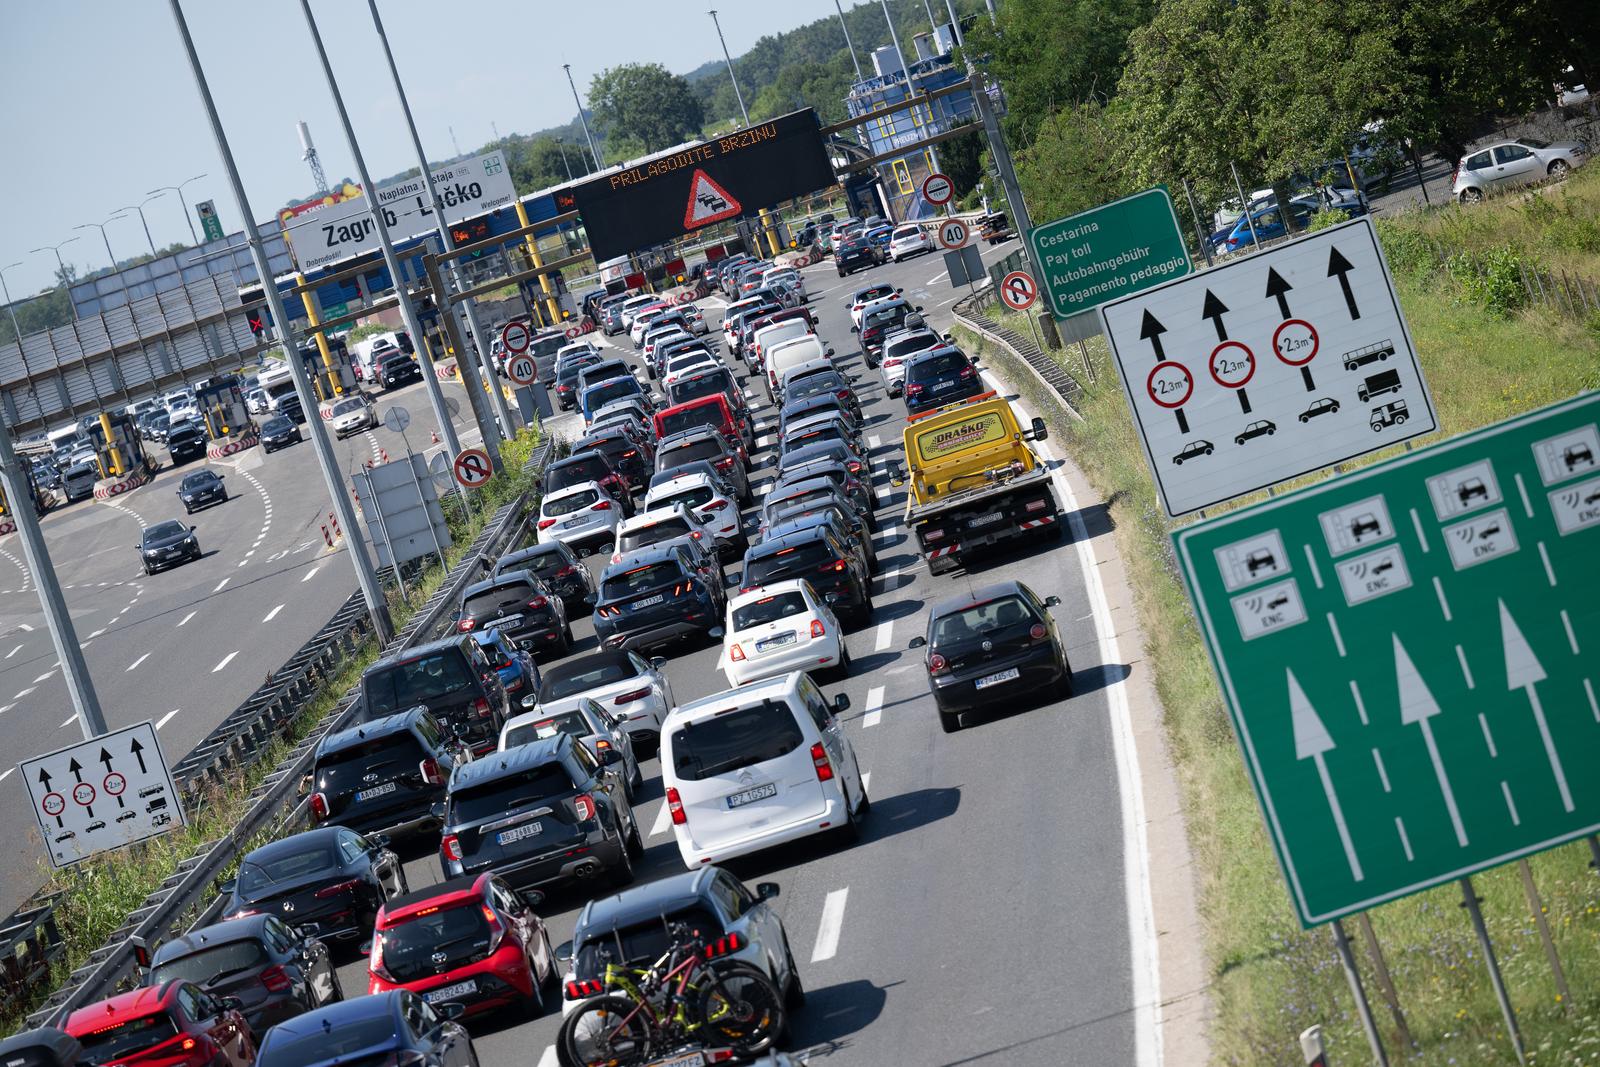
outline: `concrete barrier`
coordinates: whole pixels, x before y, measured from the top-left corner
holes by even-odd
[[[95,500],[107,500],[124,494],[148,483],[153,477],[153,471],[147,468],[141,468],[120,477],[101,479],[94,484],[93,493]]]
[[[243,435],[234,435],[210,443],[208,447],[208,457],[213,460],[219,460],[236,454],[259,445],[259,436],[254,433]]]

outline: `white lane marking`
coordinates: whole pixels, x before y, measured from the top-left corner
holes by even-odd
[[[537,1063],[536,1067],[558,1067],[560,1061],[554,1046],[546,1046],[543,1053]]]
[[[23,644],[18,644],[4,657],[7,659],[11,658],[24,647]]]
[[[7,712],[16,706],[15,703],[12,703],[0,706],[0,714]],[[1600,721],[1600,713],[1597,713],[1597,721]]]
[[[1327,619],[1338,654],[1342,658],[1346,656],[1346,649],[1334,615],[1331,612],[1327,614]]]
[[[146,653],[141,655],[126,668],[124,672],[131,672],[141,665],[152,653]]]
[[[898,567],[890,567],[882,576],[885,591],[889,591],[892,584],[897,577],[899,572]]]
[[[1441,583],[1438,577],[1434,577],[1432,581],[1440,604],[1444,619],[1447,622],[1452,621],[1452,614]]]
[[[886,620],[877,626],[875,641],[875,651],[883,651],[889,648],[893,638],[893,620]]]
[[[1539,551],[1550,586],[1555,587],[1558,583],[1544,542],[1540,541],[1538,544]]]
[[[27,632],[34,632],[34,627],[25,623],[19,623],[17,628]]]
[[[220,592],[232,579],[225,577],[213,588],[213,593]]]
[[[881,721],[881,711],[886,687],[879,686],[869,689],[865,699],[866,709],[862,719],[863,728],[875,726]]]
[[[1483,713],[1479,713],[1479,721],[1489,755],[1493,758],[1497,758],[1497,747],[1495,743],[1486,717]]]
[[[1520,473],[1514,474],[1514,479],[1523,503],[1527,518],[1534,518],[1534,513],[1527,489]],[[1556,583],[1552,579],[1552,585]]]
[[[1507,781],[1501,780],[1501,785],[1503,796],[1510,816],[1514,826],[1520,826],[1520,818]]]
[[[1588,678],[1584,678],[1583,683],[1586,695],[1596,722],[1600,722],[1600,701],[1597,701],[1596,693],[1591,680]],[[8,710],[0,707],[0,711]]]
[[[58,726],[58,729],[66,727],[77,721],[78,715],[75,713],[70,716]]]
[[[309,582],[319,569],[319,567],[312,567],[301,579],[302,583]]]
[[[1358,713],[1362,725],[1369,725],[1368,717],[1361,694],[1356,681],[1352,679],[1349,684],[1350,688]]]
[[[1456,645],[1455,648],[1458,656],[1458,660],[1468,689],[1470,690],[1475,688],[1475,682],[1469,665],[1461,645]]]
[[[35,684],[48,680],[54,675],[55,671],[54,668],[40,675],[33,680]]]
[[[1383,789],[1385,793],[1391,792],[1392,788],[1379,749],[1373,748],[1371,751],[1380,780]]]
[[[648,836],[653,838],[667,832],[670,827],[670,810],[668,805],[664,802],[661,807]]]
[[[263,622],[270,622],[283,610],[286,605],[280,604],[275,607],[263,618]]]
[[[812,963],[822,962],[832,958],[837,951],[848,894],[848,887],[829,892],[825,899],[817,937],[811,958]]]
[[[1429,551],[1429,544],[1422,524],[1420,518],[1416,509],[1410,509],[1410,513],[1420,546],[1425,554]]]
[[[181,627],[187,624],[197,613],[197,611],[190,611],[176,626]]]
[[[156,723],[156,728],[159,729],[163,727],[181,710],[176,708],[163,715]]]
[[[875,449],[881,446],[881,440],[877,434],[869,435],[867,440],[870,447]]]
[[[94,631],[87,636],[91,640],[104,634],[106,632],[103,628]]]
[[[1310,545],[1307,544],[1303,546],[1315,585],[1319,589],[1324,587],[1320,571]]]
[[[1397,832],[1401,841],[1407,860],[1410,861],[1414,860],[1414,856],[1407,832],[1401,817],[1396,817],[1395,821]]]
[[[216,673],[221,671],[226,668],[229,663],[240,653],[236,650],[226,656],[212,669],[212,673]]]
[[[0,782],[2,782],[14,772],[15,768],[13,767],[7,769],[2,773],[0,773]]]
[[[20,690],[14,695],[13,700],[19,700],[35,691],[36,686],[30,686]]]

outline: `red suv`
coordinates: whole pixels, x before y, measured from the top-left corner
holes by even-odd
[[[215,997],[189,981],[176,980],[123,993],[76,1010],[68,1017],[64,1029],[82,1044],[82,1064],[101,1065],[113,1064],[146,1067],[248,1067],[255,1059],[257,1043],[234,997]]]
[[[521,1007],[533,1016],[543,1014],[546,992],[553,992],[560,973],[545,925],[533,908],[543,897],[536,891],[515,892],[489,872],[455,878],[429,888],[390,898],[379,912],[369,962],[369,994],[403,988],[420,995],[427,1003],[460,1002],[469,1017],[503,1007]]]

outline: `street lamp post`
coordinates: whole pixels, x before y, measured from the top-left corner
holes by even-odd
[[[9,295],[9,290],[4,279],[5,272],[16,267],[24,265],[21,260],[7,265],[0,269],[0,294],[3,294],[13,331],[15,342],[21,347],[21,334],[13,303]]]
[[[835,0],[836,8],[848,51],[855,71],[857,82],[865,80],[850,37],[846,20],[839,0]]]
[[[713,21],[717,31],[725,59],[725,63],[728,69],[744,123],[747,128],[750,124],[749,116],[742,95],[721,28],[717,10],[713,9],[708,12]]]
[[[73,229],[98,229],[101,233],[110,263],[110,269],[115,272],[117,265],[117,260],[111,248],[105,229],[107,223],[125,217],[119,213],[110,217],[103,223],[93,223],[77,225]]]
[[[591,132],[587,123],[582,102],[576,89],[575,82],[572,77],[570,64],[563,64],[563,68],[566,74],[577,107],[580,121],[596,170],[603,169],[599,158]]]
[[[56,245],[46,246],[30,250],[30,254],[49,252],[53,253],[58,263],[58,279],[63,286],[67,284],[65,263],[58,249],[79,239],[75,237]]]
[[[183,201],[182,192],[182,187],[209,176],[203,172],[202,174],[189,178],[175,186],[162,187],[150,191],[145,195],[152,196],[162,192],[171,191],[178,193],[179,202],[190,231],[192,245],[198,246],[200,242],[194,228],[193,221],[189,214],[188,207]]]
[[[155,199],[159,199],[162,194],[158,192],[149,196],[138,205],[128,206],[118,209],[122,212],[137,212],[145,233],[152,257],[159,255],[142,208]]]

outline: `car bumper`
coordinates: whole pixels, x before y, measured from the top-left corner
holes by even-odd
[[[591,547],[615,540],[615,527],[609,524],[594,524],[596,525],[546,529],[538,532],[539,543],[544,544],[559,541],[575,548],[580,545]]]
[[[935,703],[942,712],[967,711],[1000,705],[1012,698],[1046,689],[1059,682],[1064,673],[1052,646],[1045,644],[1021,654],[988,663],[981,668],[944,678],[933,678]],[[976,688],[976,681],[1013,668],[1017,669],[1020,675],[1015,679],[994,684],[981,689]]]
[[[507,884],[518,890],[586,881],[603,875],[623,862],[624,846],[621,837],[609,838],[601,828],[590,832],[583,843],[573,843],[550,854],[526,860],[497,863],[488,868],[475,869],[473,873],[480,873],[482,869],[490,869]],[[460,864],[450,864],[450,868],[459,868]]]
[[[455,969],[443,974],[406,982],[387,982],[369,974],[368,995],[398,989],[407,989],[427,1001],[430,993],[445,990],[471,982],[475,989],[471,991],[429,1001],[434,1004],[447,1000],[465,1005],[464,1017],[477,1016],[524,1000],[532,995],[534,979],[530,968],[517,966],[520,952],[507,946],[486,960]],[[514,958],[500,959],[502,955]]]
[[[646,618],[636,622],[629,620],[620,625],[596,625],[596,633],[602,647],[609,649],[635,650],[704,636],[709,628],[718,625],[718,616],[713,612],[696,608],[695,612],[676,618]]]
[[[780,651],[761,655],[741,661],[724,660],[723,670],[731,686],[736,687],[800,670],[811,671],[826,670],[838,666],[840,659],[840,639],[837,633],[831,631],[827,636],[785,647]]]
[[[728,860],[781,845],[843,826],[848,818],[843,789],[831,790],[824,807],[803,817],[775,825],[765,826],[753,832],[715,842],[700,843],[692,840],[683,825],[674,825],[674,832],[683,862],[688,869],[693,870],[712,863],[722,863]],[[694,822],[692,811],[689,817],[689,825]]]

